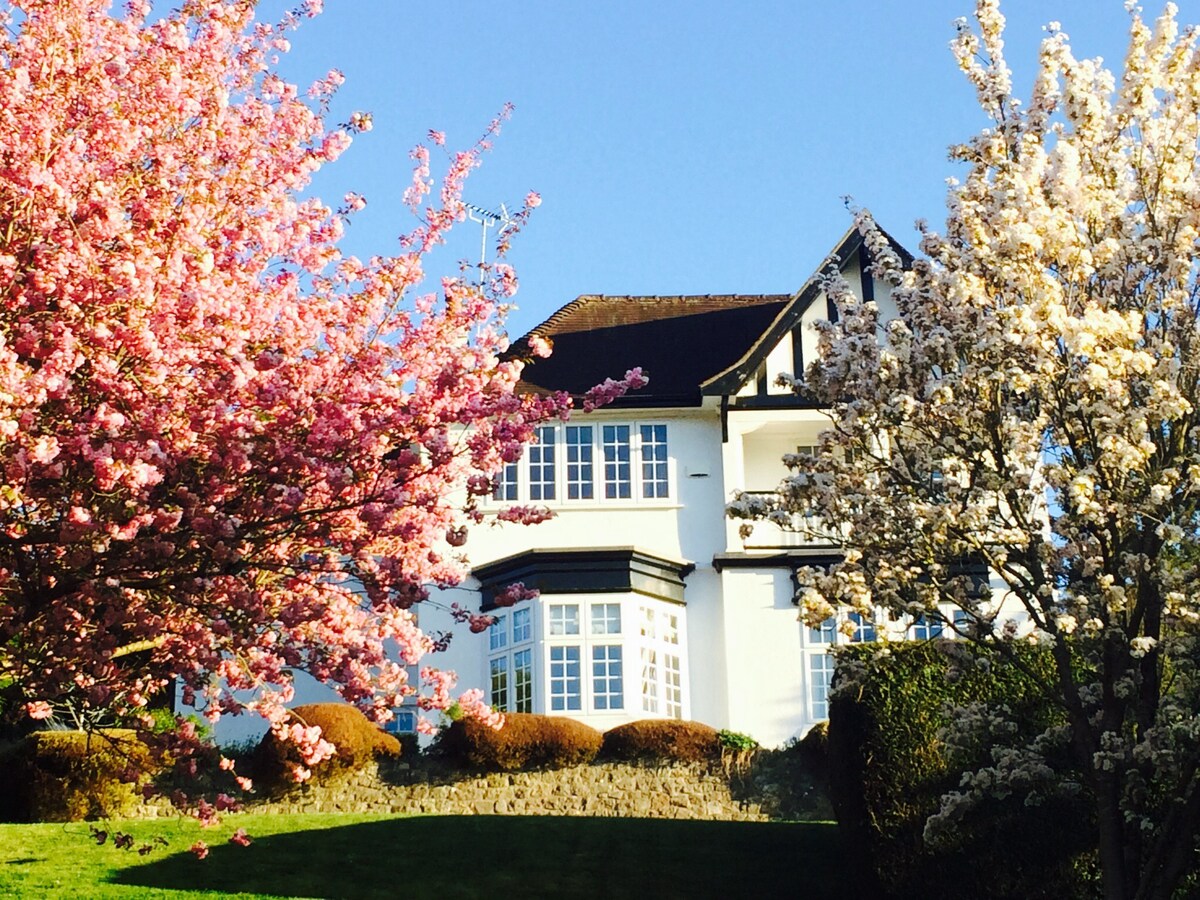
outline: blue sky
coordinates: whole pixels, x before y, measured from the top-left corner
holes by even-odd
[[[971,15],[971,0],[845,0],[841,3],[691,0],[525,0],[507,4],[472,0],[326,0],[326,12],[296,32],[282,71],[303,85],[334,66],[348,79],[334,105],[335,122],[358,110],[372,111],[376,127],[319,177],[315,190],[332,203],[354,189],[370,202],[352,225],[346,248],[362,256],[397,251],[396,236],[414,224],[399,200],[410,175],[409,149],[432,128],[446,131],[449,147],[469,146],[506,101],[516,105],[515,115],[468,186],[467,201],[489,208],[517,204],[529,189],[540,191],[545,201],[511,253],[522,284],[509,331],[520,334],[581,293],[635,294],[788,292],[797,289],[851,222],[840,198],[850,194],[905,244],[915,246],[914,220],[943,221],[948,144],[968,138],[986,124],[948,49],[955,18]],[[1060,20],[1078,55],[1099,56],[1119,67],[1129,21],[1120,0],[1022,0],[1001,5],[1008,20],[1007,52],[1020,95],[1028,91],[1045,22]],[[478,256],[479,226],[466,222],[430,269],[433,276],[454,270],[457,258]],[[1180,21],[1200,23],[1200,0],[1181,0]],[[283,6],[263,1],[264,15]],[[1152,19],[1162,8],[1146,5]]]

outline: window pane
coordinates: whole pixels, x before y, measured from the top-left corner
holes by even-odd
[[[643,711],[657,714],[659,709],[658,696],[658,674],[657,651],[649,648],[642,648],[641,652],[642,672],[641,680],[642,684],[642,701]]]
[[[576,646],[557,646],[550,648],[550,688],[551,710],[556,711],[579,711],[582,705],[581,684],[581,667],[580,648]]]
[[[928,640],[941,637],[945,624],[939,615],[932,614],[928,615],[922,614],[913,623],[913,639],[918,640]]]
[[[576,635],[580,634],[579,615],[579,608],[577,604],[551,604],[549,608],[549,632],[551,636],[570,635]]]
[[[593,701],[596,710],[614,710],[623,709],[622,660],[622,646],[612,646],[596,646],[592,647]]]
[[[663,653],[664,698],[664,712],[667,717],[677,719],[683,719],[681,664],[679,656]]]
[[[567,477],[567,499],[594,499],[593,432],[592,426],[566,426]]]
[[[592,604],[590,613],[591,617],[591,631],[592,635],[615,634],[621,634],[621,609],[620,604]]]
[[[404,734],[416,732],[417,719],[415,711],[410,708],[398,709],[394,711],[395,717],[389,725],[387,730],[393,733]]]
[[[662,633],[661,637],[664,642],[675,645],[679,643],[678,615],[664,612],[660,614],[659,619],[662,624]]]
[[[657,638],[655,611],[647,607],[640,607],[641,617],[640,632],[642,636],[652,640]]]
[[[504,465],[500,471],[493,477],[493,486],[492,499],[498,501],[516,501],[518,497],[518,463],[514,462]]]
[[[515,610],[512,615],[513,637],[513,643],[520,643],[531,639],[531,610],[528,608]]]
[[[849,619],[853,624],[854,628],[851,638],[851,642],[871,642],[875,640],[876,635],[873,621],[856,612],[849,613]]]
[[[810,654],[810,677],[809,681],[811,712],[814,720],[828,719],[828,696],[833,674],[834,662],[833,658],[829,653]]]
[[[640,429],[641,445],[641,469],[642,497],[647,498],[664,498],[668,496],[668,455],[666,425],[641,425]]]
[[[490,659],[490,703],[497,711],[508,711],[508,675],[507,658]]]
[[[489,651],[496,651],[505,647],[507,643],[506,620],[506,616],[498,616],[496,620],[489,628]]]
[[[530,499],[536,501],[555,499],[555,451],[556,429],[552,426],[544,426],[536,429],[537,442],[529,445],[530,490]]]
[[[602,431],[602,448],[604,464],[604,498],[609,499],[626,499],[632,496],[631,444],[630,437],[630,425],[604,425]]]
[[[831,644],[835,643],[836,637],[836,621],[834,617],[829,617],[821,623],[818,628],[807,628],[808,644]]]
[[[514,694],[513,711],[518,712],[532,712],[533,708],[532,698],[533,694],[532,651],[528,649],[513,653],[513,690]]]

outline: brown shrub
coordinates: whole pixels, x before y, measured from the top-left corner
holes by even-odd
[[[402,745],[396,738],[380,729],[355,707],[339,703],[320,703],[299,706],[290,710],[294,721],[308,727],[320,726],[323,738],[337,747],[335,756],[311,768],[313,780],[319,781],[361,769],[375,759],[399,757]],[[294,743],[278,740],[272,732],[267,732],[255,752],[252,766],[257,785],[270,791],[294,785],[292,775],[295,767],[303,763]]]
[[[0,760],[0,816],[9,821],[42,821],[63,822],[122,816],[131,813],[141,801],[140,786],[148,780],[154,762],[151,753],[131,729],[108,729],[90,733],[71,731],[45,731],[32,733],[7,749]]]
[[[606,758],[620,760],[645,760],[691,762],[713,759],[721,754],[718,730],[698,722],[662,719],[645,719],[621,725],[607,731],[603,737],[602,755]]]
[[[534,767],[557,768],[591,762],[599,751],[602,738],[598,731],[574,719],[525,713],[506,713],[504,726],[497,730],[470,718],[457,721],[444,731],[438,746],[445,756],[460,764],[491,771],[512,771]]]

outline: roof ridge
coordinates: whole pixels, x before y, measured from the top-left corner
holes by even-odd
[[[584,293],[564,305],[513,342],[513,346],[527,342],[533,335],[549,335],[559,326],[565,323],[586,306],[595,301],[613,302],[630,301],[659,301],[676,302],[693,300],[700,301],[727,301],[734,305],[764,304],[789,301],[793,293],[718,293],[696,294],[606,294]]]

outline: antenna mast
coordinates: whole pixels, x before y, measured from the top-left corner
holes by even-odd
[[[504,203],[500,205],[500,212],[494,212],[469,203],[464,203],[470,220],[481,224],[481,248],[479,268],[480,285],[483,285],[484,271],[486,263],[486,254],[488,231],[499,223],[507,226],[511,218]]]

